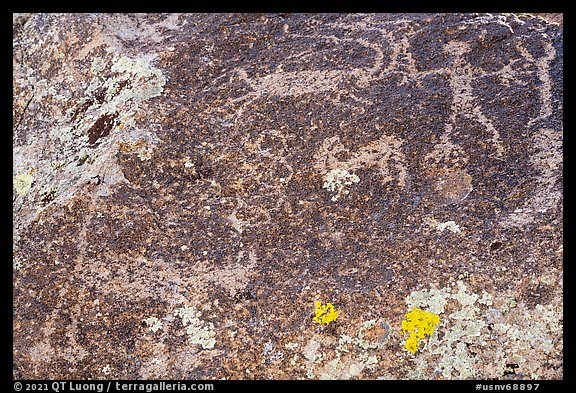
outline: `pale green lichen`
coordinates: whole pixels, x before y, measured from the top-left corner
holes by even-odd
[[[501,330],[505,330],[508,337],[515,341],[515,349],[528,351],[532,348],[539,348],[544,353],[550,353],[554,348],[555,342],[558,341],[562,334],[561,315],[556,311],[552,305],[537,305],[533,311],[532,318],[524,321],[525,325],[521,326],[497,326]]]
[[[56,127],[50,130],[50,137],[57,138],[60,142],[65,143],[71,141],[78,135],[76,135],[72,133],[73,127],[71,126],[64,126],[62,127]]]
[[[437,314],[443,313],[444,309],[449,297],[449,288],[444,288],[440,290],[433,288],[428,290],[426,289],[412,292],[406,299],[406,303],[409,309],[416,307],[426,308],[431,312]]]
[[[145,101],[162,93],[166,80],[160,69],[154,67],[151,63],[152,58],[131,58],[118,54],[114,48],[107,48],[107,55],[94,57],[92,61],[87,86],[79,86],[84,94],[65,112],[65,116],[55,121],[48,134],[50,142],[45,150],[49,155],[38,164],[39,170],[37,177],[45,188],[54,190],[55,195],[66,197],[74,194],[81,184],[87,181],[97,173],[106,178],[106,182],[96,192],[104,196],[116,182],[125,181],[113,155],[115,151],[110,147],[121,139],[136,139],[146,141],[136,153],[141,161],[151,160],[154,146],[150,141],[154,139],[153,135],[136,127],[135,115],[144,107]],[[98,145],[91,144],[89,139],[90,129],[105,116],[112,128],[108,137],[98,141]],[[104,76],[101,71],[105,69],[111,70],[113,74]],[[39,139],[30,145],[44,142]],[[24,187],[21,192],[27,191]]]
[[[90,69],[92,74],[97,75],[106,68],[106,64],[103,59],[99,57],[95,57],[92,62],[91,64],[91,68]]]
[[[370,356],[363,360],[359,360],[349,355],[341,355],[337,353],[336,357],[327,362],[324,366],[319,369],[318,376],[319,380],[347,380],[359,376],[364,368],[375,365],[378,359],[374,356]]]
[[[350,173],[346,170],[337,168],[331,170],[324,175],[324,179],[323,187],[329,191],[338,193],[330,199],[333,201],[337,201],[339,197],[343,194],[347,194],[350,192],[345,187],[359,182],[360,180],[358,176]]]
[[[115,61],[111,68],[111,71],[123,74],[128,74],[133,78],[137,78],[144,82],[140,90],[135,92],[135,97],[139,100],[146,100],[150,98],[158,96],[163,92],[163,88],[166,82],[166,78],[160,70],[150,65],[150,62],[145,59],[132,59],[123,55]]]
[[[302,367],[306,370],[307,378],[332,379],[350,379],[360,376],[363,371],[373,369],[378,365],[378,353],[384,346],[390,333],[390,326],[381,319],[372,319],[363,323],[355,334],[341,334],[336,342],[319,337],[310,339],[303,349],[302,355],[306,362]]]
[[[471,294],[467,293],[467,289],[465,284],[461,281],[457,281],[458,291],[457,293],[452,296],[452,298],[456,300],[463,306],[472,306],[476,301],[479,297],[477,294]]]
[[[447,229],[454,233],[458,233],[460,232],[460,228],[458,224],[457,224],[453,221],[446,221],[448,222],[439,223],[437,224],[436,229],[441,232],[442,232],[446,229]]]
[[[85,130],[91,127],[102,115],[112,115],[118,118],[117,128],[121,130],[134,125],[133,117],[142,102],[162,94],[166,82],[166,78],[160,69],[153,67],[148,59],[140,58],[135,59],[125,56],[119,56],[112,48],[107,48],[107,52],[112,55],[111,59],[95,58],[92,63],[91,70],[94,75],[84,93],[84,97],[80,99],[78,105],[87,105],[85,112],[79,115],[75,129],[82,130],[81,134],[85,134]],[[114,74],[105,79],[100,76],[100,71],[108,66]],[[104,91],[104,101],[95,100],[94,95],[100,91]],[[71,116],[78,107],[74,106],[67,110],[67,115]],[[60,138],[65,139],[70,137],[66,132],[60,132]]]
[[[21,196],[26,195],[30,190],[34,181],[34,177],[29,173],[21,173],[14,176],[13,182],[13,186],[17,193]]]
[[[493,304],[491,295],[485,291],[482,291],[482,297],[479,299],[478,300],[479,303],[485,305],[490,306]]]
[[[506,313],[517,306],[517,303],[515,299],[511,298],[509,299],[505,299],[505,301],[501,304],[500,308],[501,312]]]
[[[149,326],[149,330],[153,332],[157,332],[158,330],[162,328],[162,323],[158,318],[154,317],[150,317],[143,320]]]
[[[471,331],[467,331],[471,322],[478,321],[478,314],[473,305],[479,296],[467,293],[466,288],[462,281],[457,281],[458,290],[455,294],[447,287],[440,290],[434,289],[418,291],[408,296],[406,300],[410,307],[414,306],[427,307],[442,314],[446,305],[451,300],[456,301],[461,307],[447,317],[443,324],[443,336],[440,341],[437,331],[433,333],[428,340],[426,353],[416,359],[417,366],[410,378],[423,378],[422,374],[427,367],[428,357],[437,357],[435,372],[439,372],[443,377],[448,378],[456,377],[465,379],[475,377],[475,368],[470,366],[474,361],[472,355],[458,344],[469,337],[468,333],[474,335],[484,326],[482,321],[472,327]]]
[[[176,310],[175,315],[181,317],[183,325],[186,329],[190,343],[200,345],[205,349],[210,349],[214,348],[216,342],[215,337],[214,327],[212,323],[206,323],[198,318],[199,314],[194,308],[185,305],[185,306]]]
[[[465,379],[473,378],[476,374],[476,364],[473,356],[469,352],[464,342],[457,342],[454,348],[451,348],[450,352],[450,356],[445,356],[441,357],[437,367],[445,378],[449,378],[454,375],[456,375],[460,378]]]
[[[305,348],[304,356],[308,361],[306,365],[306,369],[308,378],[317,378],[323,380],[337,380],[350,379],[359,376],[364,369],[372,369],[378,364],[378,357],[373,353],[356,347],[357,340],[348,335],[341,335],[336,351],[328,351],[325,353],[319,353],[322,345],[320,341],[312,339]],[[333,357],[322,361],[332,353]]]

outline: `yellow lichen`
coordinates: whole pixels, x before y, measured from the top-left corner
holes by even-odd
[[[409,351],[413,353],[415,353],[419,348],[420,343],[418,338],[412,335],[406,339],[405,348]]]
[[[324,304],[319,301],[315,301],[315,316],[313,317],[313,321],[318,323],[322,325],[326,325],[334,321],[338,318],[338,311],[334,307],[332,303],[328,303]]]
[[[415,307],[405,315],[406,319],[402,321],[402,330],[410,334],[404,345],[406,349],[412,353],[416,353],[420,346],[420,340],[427,336],[431,335],[435,330],[436,326],[440,321],[439,316],[431,312],[425,311],[417,307]]]

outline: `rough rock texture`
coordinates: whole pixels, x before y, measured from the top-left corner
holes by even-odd
[[[541,18],[511,14],[307,15],[15,14],[13,18],[13,173],[14,177],[13,372],[15,378],[315,379],[320,378],[391,379],[559,379],[563,377],[562,280],[563,30]],[[406,350],[402,319],[414,306],[440,316],[440,323],[415,354]],[[325,327],[313,321],[315,301],[332,302],[339,318]]]
[[[563,14],[561,13],[537,13],[533,15],[539,16],[543,18],[549,22],[557,24],[561,27],[563,27]]]

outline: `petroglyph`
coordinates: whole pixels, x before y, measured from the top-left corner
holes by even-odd
[[[453,132],[460,132],[455,129],[456,119],[459,115],[479,121],[493,136],[488,140],[493,143],[496,151],[496,158],[501,158],[504,152],[504,148],[500,139],[500,135],[491,122],[483,113],[479,105],[475,104],[475,99],[472,86],[472,82],[480,76],[485,76],[483,72],[472,66],[463,59],[465,54],[470,51],[469,44],[465,42],[451,41],[444,46],[444,51],[454,56],[453,64],[444,72],[448,74],[452,95],[452,102],[449,122],[445,124],[444,131],[440,138],[440,143],[436,144],[431,152],[425,156],[425,160],[431,160],[439,165],[443,160],[446,166],[453,166],[464,167],[468,161],[466,153],[462,148],[451,142],[450,137]]]
[[[375,167],[380,175],[383,184],[390,182],[396,178],[399,187],[405,187],[406,169],[405,164],[405,158],[401,150],[402,142],[393,136],[384,135],[380,138],[360,148],[353,153],[340,142],[340,137],[337,135],[330,138],[326,138],[315,156],[315,168],[321,171],[325,170],[342,169],[352,172],[358,169]],[[345,160],[338,159],[338,155],[342,153],[348,154],[351,157]]]
[[[538,171],[538,176],[535,180],[537,185],[534,191],[525,201],[522,206],[515,209],[510,215],[500,222],[501,225],[506,226],[522,227],[532,222],[537,214],[546,212],[556,208],[560,205],[563,197],[562,189],[558,184],[563,158],[562,152],[563,144],[563,139],[562,132],[546,128],[541,130],[534,136],[534,146],[535,152],[529,160]]]
[[[539,128],[534,131],[533,144],[534,154],[530,157],[530,161],[539,174],[536,180],[537,186],[530,197],[524,202],[523,206],[516,208],[513,213],[500,222],[502,226],[524,226],[532,222],[536,214],[546,212],[557,207],[562,202],[562,188],[557,185],[562,172],[561,167],[563,160],[563,130],[559,131],[547,128]],[[536,64],[536,73],[542,84],[538,90],[541,103],[538,115],[527,123],[527,128],[538,127],[539,122],[543,121],[552,115],[552,81],[549,74],[550,62],[556,57],[556,51],[550,43],[545,41],[544,46],[545,55],[536,60],[526,49],[518,44],[518,48],[524,57]]]
[[[526,65],[517,67],[524,60],[536,64],[538,77],[544,82],[540,90],[542,105],[538,118],[530,120],[528,127],[537,120],[545,118],[551,112],[548,63],[554,56],[553,49],[548,42],[547,55],[537,60],[518,43],[517,50],[521,56],[510,60],[498,69],[490,71],[471,64],[467,58],[472,49],[469,41],[450,40],[441,48],[451,59],[448,66],[425,70],[420,70],[412,51],[410,41],[419,30],[411,21],[402,19],[392,22],[377,23],[369,18],[356,24],[337,22],[329,25],[348,34],[371,31],[378,33],[381,39],[377,42],[359,38],[345,38],[331,34],[297,34],[286,32],[290,36],[319,41],[325,41],[340,45],[344,43],[353,43],[368,50],[369,56],[364,67],[283,72],[281,65],[275,71],[262,76],[249,76],[246,70],[239,68],[235,70],[236,75],[249,86],[250,92],[231,101],[231,105],[237,107],[234,113],[235,120],[241,118],[247,106],[259,100],[265,100],[270,97],[295,97],[325,93],[333,93],[337,96],[328,100],[334,105],[347,105],[342,102],[340,92],[344,86],[349,86],[349,95],[361,109],[359,113],[364,113],[378,103],[353,93],[354,90],[366,88],[376,83],[386,82],[399,75],[399,84],[420,87],[424,78],[436,75],[447,79],[450,88],[452,100],[449,115],[443,132],[422,159],[426,162],[451,173],[465,170],[469,160],[469,153],[452,139],[464,132],[459,125],[458,117],[481,124],[486,132],[485,140],[491,148],[486,153],[494,160],[503,160],[507,150],[497,126],[485,111],[474,87],[477,80],[495,77],[505,89],[515,85],[525,85],[527,76],[532,72]],[[346,161],[337,161],[334,156],[341,147],[334,146],[335,150],[321,169],[334,169],[340,165],[343,169],[352,170],[365,166],[377,166],[385,183],[391,180],[390,171],[386,163],[392,156],[396,161],[395,169],[398,173],[399,185],[403,187],[406,170],[402,163],[403,159],[397,147],[403,144],[401,137],[389,136],[386,142],[381,139],[373,143],[381,145],[375,150],[368,146]],[[485,17],[480,17],[460,26],[454,31],[461,31],[487,23]],[[512,28],[503,17],[497,21],[512,34]],[[310,56],[310,52],[303,52],[287,58]],[[482,30],[478,40],[484,40],[487,32]],[[321,149],[334,142],[329,138]],[[463,199],[469,190],[458,199]]]
[[[340,46],[343,42],[355,42],[368,49],[374,53],[373,65],[362,68],[327,70],[315,70],[288,72],[282,71],[271,73],[262,77],[249,78],[245,69],[237,69],[238,76],[250,86],[252,92],[247,95],[237,98],[233,102],[248,100],[253,101],[262,97],[271,96],[292,96],[336,90],[342,82],[349,81],[352,77],[356,79],[359,86],[367,86],[381,68],[384,56],[379,46],[364,39],[352,39],[340,38],[330,35],[312,35],[308,36],[293,34],[293,36],[309,39],[326,40]]]

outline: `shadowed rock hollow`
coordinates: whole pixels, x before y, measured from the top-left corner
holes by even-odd
[[[13,28],[13,214],[14,377],[25,379],[349,379],[563,379],[562,298],[563,37],[561,28],[535,17],[506,14],[271,14],[15,14]],[[402,321],[414,306],[439,316],[440,321],[414,354],[406,349]],[[315,301],[333,303],[339,317],[324,326],[314,321]]]

